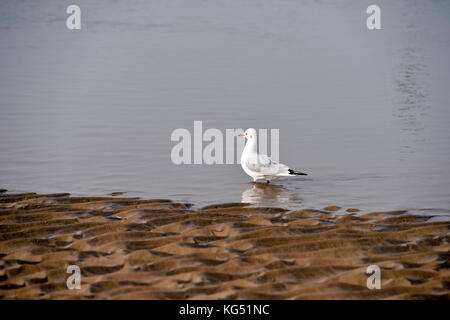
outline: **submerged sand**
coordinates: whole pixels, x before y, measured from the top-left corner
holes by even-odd
[[[190,204],[172,202],[168,200],[142,200],[130,198],[71,197],[66,194],[42,195],[32,194],[0,195],[0,298],[5,299],[430,299],[450,297],[449,242],[449,222],[427,222],[431,216],[412,215],[405,211],[380,212],[358,215],[355,208],[342,216],[334,213],[335,207],[318,210],[287,211],[280,208],[251,207],[242,203],[220,204],[193,210]],[[376,264],[381,268],[381,289],[368,290],[366,267]],[[66,285],[68,265],[78,265],[81,270],[81,289],[69,290]]]

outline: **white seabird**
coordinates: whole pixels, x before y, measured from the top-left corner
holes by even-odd
[[[257,133],[255,129],[249,128],[244,133],[239,135],[246,138],[248,140],[241,156],[241,166],[246,173],[254,179],[252,183],[256,183],[257,180],[265,180],[267,183],[280,177],[285,177],[303,175],[308,175],[289,168],[287,165],[281,164],[275,161],[266,155],[264,154],[258,154],[257,149]]]

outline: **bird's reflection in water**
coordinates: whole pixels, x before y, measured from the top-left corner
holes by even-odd
[[[290,190],[283,186],[279,185],[258,183],[253,185],[242,193],[242,202],[246,203],[259,204],[281,203],[290,202],[301,202],[297,192]]]

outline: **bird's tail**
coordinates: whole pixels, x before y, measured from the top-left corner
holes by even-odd
[[[298,172],[291,169],[288,169],[289,173],[289,175],[307,175],[306,173]]]

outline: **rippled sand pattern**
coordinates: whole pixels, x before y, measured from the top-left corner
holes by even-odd
[[[449,257],[449,222],[426,222],[430,217],[413,215],[403,212],[335,215],[333,207],[322,210],[285,211],[279,208],[257,208],[238,203],[224,204],[193,210],[189,204],[177,203],[167,200],[142,200],[127,198],[78,198],[63,194],[49,195],[24,194],[0,196],[0,299],[11,299],[247,299],[400,299],[449,298],[450,286]],[[366,286],[367,277],[366,268],[374,263],[381,268],[381,290],[369,290]],[[66,284],[69,274],[65,271],[69,265],[79,265],[82,277],[80,290],[68,290]]]

